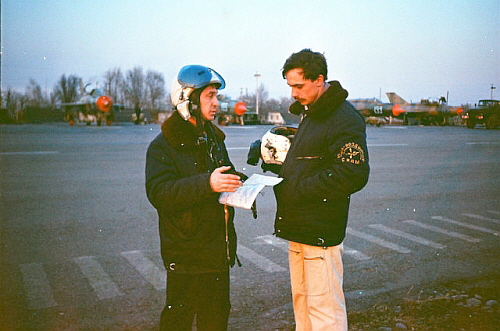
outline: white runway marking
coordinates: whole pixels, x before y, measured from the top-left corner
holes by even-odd
[[[391,242],[386,241],[380,238],[367,234],[354,230],[350,228],[347,228],[347,233],[352,235],[366,240],[379,245],[401,253],[409,253],[412,251],[411,250],[405,247],[396,244]]]
[[[141,251],[136,250],[134,251],[122,252],[121,255],[128,260],[128,261],[142,276],[146,280],[158,291],[166,289],[166,272],[164,268],[160,268],[156,265],[149,259],[143,255]]]
[[[47,280],[46,274],[41,263],[31,263],[27,264],[23,264],[19,266],[21,271],[25,290],[27,297],[30,310],[31,309],[42,309],[57,306],[57,303],[53,297],[51,288]]]
[[[404,143],[395,143],[391,144],[367,144],[368,147],[393,147],[404,146],[408,146],[408,144]]]
[[[227,150],[249,150],[250,146],[250,143],[249,146],[243,147],[226,147]]]
[[[265,236],[260,236],[256,237],[256,239],[261,240],[267,243],[268,244],[278,248],[283,251],[288,253],[288,243],[287,241],[277,237],[273,235],[263,235]]]
[[[284,240],[273,235],[263,235],[265,236],[260,236],[256,238],[265,242],[275,247],[276,247],[285,252],[288,253],[289,249],[288,248],[288,241]],[[370,257],[357,250],[348,247],[344,245],[344,254],[352,257],[357,260],[362,261],[371,259]]]
[[[242,245],[238,245],[237,254],[242,257],[248,260],[264,271],[271,273],[278,272],[283,272],[288,270],[275,263],[265,257],[258,254],[252,250]]]
[[[357,250],[351,248],[344,245],[344,254],[348,255],[359,261],[364,261],[372,259],[368,256]]]
[[[493,145],[500,144],[500,142],[467,142],[464,144],[469,145]]]
[[[96,294],[100,300],[112,298],[123,295],[117,286],[111,279],[109,275],[104,271],[100,264],[96,261],[94,257],[90,256],[85,256],[79,257],[73,259],[78,266],[82,272],[87,278],[90,284],[94,290]]]
[[[433,219],[442,221],[457,225],[458,225],[471,229],[487,233],[493,234],[498,237],[499,233],[499,232],[494,230],[478,226],[463,222],[458,221],[440,216],[432,216],[431,218]]]
[[[19,152],[0,152],[0,155],[44,155],[57,154],[60,152],[58,151],[21,151]]]
[[[370,227],[388,233],[404,238],[417,243],[438,249],[442,249],[446,247],[442,245],[421,237],[410,234],[403,231],[398,230],[387,227],[381,224],[371,224]]]
[[[481,220],[492,222],[496,224],[500,224],[500,220],[496,219],[494,219],[482,216],[475,214],[471,214],[465,213],[461,215],[463,215],[472,218],[476,219]]]
[[[428,230],[443,234],[460,239],[473,243],[482,241],[480,239],[472,237],[459,233],[431,225],[425,224],[417,221],[411,220],[407,220],[402,222],[420,227]]]

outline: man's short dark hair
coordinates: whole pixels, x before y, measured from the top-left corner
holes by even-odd
[[[282,71],[282,75],[285,79],[287,72],[293,69],[300,68],[302,69],[304,74],[304,78],[310,80],[316,80],[322,74],[326,82],[327,78],[327,66],[326,59],[324,54],[318,52],[314,52],[310,49],[304,49],[299,52],[294,53],[287,59],[284,65]]]

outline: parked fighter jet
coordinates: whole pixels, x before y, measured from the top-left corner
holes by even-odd
[[[397,94],[393,92],[386,93],[390,103],[384,103],[379,99],[375,98],[367,99],[353,99],[349,100],[365,119],[367,123],[380,125],[397,121],[403,121],[404,124],[443,125],[448,124],[450,118],[456,117],[462,113],[462,107],[448,106],[445,96],[438,99],[422,99],[420,103],[409,103]]]
[[[394,105],[390,103],[383,103],[380,99],[376,98],[371,98],[365,99],[359,98],[361,99],[352,99],[348,100],[365,119],[366,123],[380,125],[394,122],[394,118],[398,118],[401,114],[401,112],[393,109]]]
[[[87,126],[94,122],[99,126],[104,122],[108,125],[111,125],[113,120],[113,103],[111,97],[104,95],[101,89],[97,88],[89,90],[90,83],[81,89],[83,95],[80,100],[76,102],[63,103],[59,104],[66,114],[65,117],[69,124],[73,125],[77,122],[85,122]]]
[[[461,114],[463,111],[461,107],[449,106],[445,97],[436,98],[422,99],[420,103],[410,103],[406,101],[394,92],[388,92],[386,94],[390,102],[393,106],[392,109],[394,113],[404,114],[405,124],[410,124],[414,123],[426,125],[445,125],[451,117],[455,117]]]

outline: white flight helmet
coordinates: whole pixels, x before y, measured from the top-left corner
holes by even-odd
[[[176,78],[174,78],[171,88],[171,99],[172,103],[184,120],[188,120],[191,116],[189,107],[190,103],[189,97],[190,97],[194,90],[213,84],[217,85],[217,89],[223,89],[225,86],[225,82],[221,75],[211,68],[199,65],[188,65],[181,68]]]
[[[297,128],[289,126],[275,126],[263,135],[261,139],[261,156],[264,163],[269,164],[275,164],[280,165],[284,162],[292,141],[296,133]]]

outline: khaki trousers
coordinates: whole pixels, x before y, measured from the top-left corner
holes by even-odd
[[[296,331],[347,331],[347,315],[343,290],[343,266],[342,261],[343,245],[328,247],[320,247],[307,245],[294,242],[289,242],[289,262],[293,303],[296,326]]]

